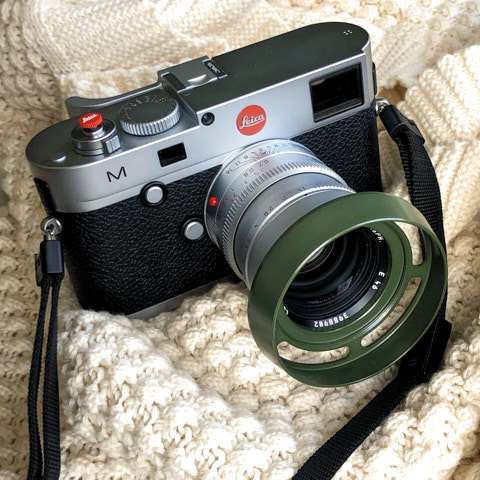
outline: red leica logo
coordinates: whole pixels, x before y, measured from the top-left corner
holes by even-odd
[[[256,134],[262,130],[266,123],[266,118],[267,118],[265,110],[261,106],[255,105],[249,105],[242,110],[239,114],[237,118],[236,124],[238,129],[242,134],[247,135],[252,135]]]

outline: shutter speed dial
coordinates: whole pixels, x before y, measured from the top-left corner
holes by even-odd
[[[140,136],[147,136],[159,134],[173,127],[180,120],[180,109],[177,101],[164,91],[141,96],[134,99],[122,107],[119,113],[120,123],[124,131],[130,134]]]

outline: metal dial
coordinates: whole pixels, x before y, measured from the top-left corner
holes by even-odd
[[[130,134],[140,136],[147,136],[161,133],[173,127],[180,120],[180,109],[177,101],[164,91],[158,91],[158,92],[138,97],[129,102],[122,107],[119,113],[120,123],[124,131]]]

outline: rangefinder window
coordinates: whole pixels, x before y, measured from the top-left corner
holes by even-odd
[[[310,82],[310,87],[314,119],[317,122],[323,119],[358,106],[363,105],[363,90],[360,63],[342,71],[336,72],[328,76],[316,79]]]

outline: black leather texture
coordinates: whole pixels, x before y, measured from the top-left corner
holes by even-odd
[[[64,226],[61,236],[64,246],[66,263],[82,308],[129,314],[134,313],[232,273],[222,254],[206,235],[199,241],[188,241],[181,233],[182,226],[186,220],[193,217],[203,219],[203,207],[208,188],[219,166],[167,185],[168,194],[166,200],[155,208],[144,204],[138,196],[92,212],[73,214],[55,213]]]
[[[310,131],[292,139],[308,147],[318,158],[342,177],[352,189],[358,192],[365,191],[381,191],[381,176],[378,146],[377,119],[374,102],[369,109],[365,109],[356,114],[318,129]]]
[[[138,196],[95,211],[78,214],[55,212],[55,216],[62,222],[63,230],[61,236],[64,246],[66,263],[82,308],[129,314],[134,313],[233,273],[222,255],[206,234],[201,240],[193,242],[185,239],[181,232],[182,226],[188,218],[203,218],[203,208],[208,189],[219,167],[216,167],[167,185],[167,198],[161,205],[154,207],[145,205]],[[306,145],[326,164],[340,174],[355,191],[381,190],[375,109],[372,107],[343,120],[304,134],[292,139]]]

